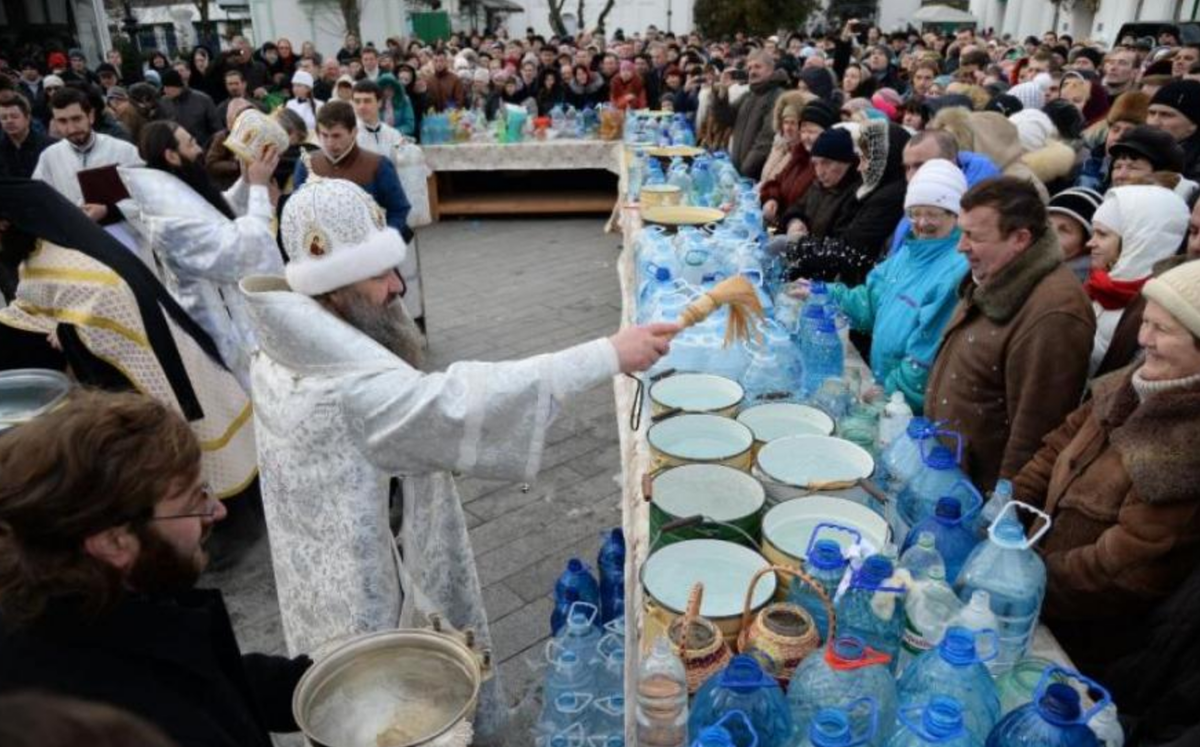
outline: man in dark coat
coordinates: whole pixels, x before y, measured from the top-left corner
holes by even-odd
[[[742,176],[758,180],[773,144],[774,132],[772,117],[776,99],[788,85],[789,81],[786,71],[776,71],[774,59],[769,53],[759,52],[749,58],[747,65],[750,89],[735,105],[730,103],[727,93],[722,86],[718,86],[713,101],[713,115],[720,124],[733,128],[730,152],[733,165]]]
[[[182,747],[269,747],[271,733],[298,730],[290,709],[291,696],[310,659],[241,654],[220,592],[192,588],[208,561],[203,542],[227,511],[200,477],[201,445],[185,420],[167,406],[142,394],[76,392],[64,406],[0,435],[0,527],[0,556],[7,561],[0,565],[0,692],[38,689],[101,702],[132,712],[159,727]]]
[[[2,91],[0,97],[0,176],[28,178],[32,175],[42,151],[56,141],[34,126],[31,103],[22,95],[14,91]]]

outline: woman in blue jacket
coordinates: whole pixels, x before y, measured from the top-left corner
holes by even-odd
[[[961,196],[968,190],[965,176],[955,164],[941,158],[926,162],[913,177],[905,194],[905,210],[912,227],[898,250],[870,271],[864,284],[852,288],[839,283],[830,284],[830,296],[848,318],[853,329],[872,334],[870,362],[873,375],[888,395],[899,390],[917,414],[923,409],[926,380],[940,344],[941,335],[957,303],[957,290],[968,270],[967,261],[957,250],[960,233],[957,224]],[[800,295],[807,295],[807,286],[801,282],[796,289]]]

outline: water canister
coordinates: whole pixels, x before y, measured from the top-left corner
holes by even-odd
[[[798,734],[807,733],[813,719],[822,708],[843,707],[859,698],[868,697],[874,701],[879,723],[885,725],[893,723],[896,716],[896,682],[887,667],[890,657],[865,645],[861,638],[839,634],[836,639],[808,657],[797,667],[788,688],[787,699]],[[862,733],[869,730],[871,720],[869,714],[851,711],[851,728],[854,733]],[[866,743],[877,747],[886,741],[889,729],[880,728]]]
[[[813,580],[820,584],[830,600],[834,599],[849,562],[843,555],[841,547],[834,539],[817,539],[822,528],[835,528],[857,536],[855,542],[861,541],[861,534],[856,530],[822,522],[813,531],[806,554],[805,570]],[[802,607],[811,614],[816,625],[822,642],[828,642],[828,615],[822,600],[808,585],[793,579],[788,584],[787,601]]]
[[[892,577],[894,569],[892,562],[882,555],[874,555],[867,558],[853,574],[847,590],[838,601],[836,609],[838,629],[848,635],[858,636],[872,648],[889,655],[889,670],[895,673],[904,626],[904,588],[900,586],[888,586],[887,582]]]
[[[899,723],[894,734],[888,743],[888,747],[982,747],[982,743],[965,727],[961,704],[953,696],[937,695],[923,705],[900,709],[898,715]]]
[[[844,707],[829,707],[820,709],[813,718],[797,747],[855,747],[865,744],[874,738],[879,728],[877,705],[871,697],[865,697],[851,703]],[[852,714],[863,709],[869,713],[869,720],[868,728],[856,734],[852,728]]]
[[[920,656],[905,669],[897,684],[899,705],[903,709],[928,703],[935,695],[951,695],[958,700],[962,708],[964,724],[979,742],[984,741],[1001,716],[999,692],[984,663],[986,659],[994,658],[996,651],[995,631],[986,631],[978,634],[963,628],[953,627],[947,629],[941,643],[934,649]]]
[[[933,535],[936,548],[945,565],[945,577],[951,584],[955,581],[968,556],[979,542],[973,528],[973,519],[980,507],[982,499],[969,482],[960,480],[956,485],[955,491],[971,495],[972,505],[966,506],[956,495],[948,495],[938,498],[933,515],[913,525],[902,546],[902,553],[914,545],[921,534],[927,532]]]
[[[609,531],[598,554],[597,565],[600,575],[599,587],[600,607],[600,624],[605,624],[624,613],[624,587],[625,541],[621,528],[617,527]]]
[[[959,495],[959,483],[971,484],[959,467],[963,451],[963,440],[961,435],[952,431],[938,430],[935,435],[953,439],[955,446],[954,451],[944,445],[935,437],[921,441],[921,465],[898,495],[898,508],[901,517],[910,528],[933,515],[939,498],[950,495]]]
[[[991,609],[998,621],[999,654],[992,668],[994,674],[1001,674],[1025,655],[1035,630],[1046,587],[1046,567],[1032,546],[1050,527],[1050,516],[1024,503],[1013,501],[1007,504],[990,527],[988,540],[978,545],[968,558],[955,584],[960,600],[968,601],[975,592],[980,590],[988,592]],[[1027,539],[1022,525],[1012,517],[1019,508],[1041,517],[1042,525],[1032,538]]]
[[[695,738],[706,727],[716,724],[728,711],[739,710],[745,713],[757,734],[760,747],[790,747],[793,730],[793,723],[786,699],[777,681],[765,671],[753,656],[739,655],[734,657],[722,671],[707,680],[695,694],[689,719],[689,734]]]
[[[1029,745],[1040,747],[1098,747],[1099,741],[1087,722],[1111,704],[1111,698],[1106,689],[1088,678],[1057,666],[1046,668],[1032,701],[1004,716],[992,731],[986,743],[987,747],[1025,747]],[[1087,711],[1083,711],[1079,692],[1069,684],[1053,680],[1055,675],[1080,681],[1091,692],[1098,692],[1103,697]]]
[[[945,564],[936,547],[936,541],[933,533],[928,531],[914,532],[908,536],[918,535],[916,542],[908,545],[901,554],[899,560],[899,567],[908,571],[915,582],[928,577],[931,571],[937,568],[945,578]]]

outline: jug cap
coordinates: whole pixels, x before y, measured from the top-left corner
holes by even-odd
[[[807,556],[807,561],[814,569],[828,571],[844,568],[848,561],[844,557],[840,546],[835,540],[823,539],[816,542],[810,550]]]
[[[962,708],[957,700],[948,696],[934,696],[925,709],[922,718],[922,725],[929,736],[935,737],[939,741],[961,734],[964,728]]]
[[[935,516],[942,525],[953,525],[959,523],[962,516],[962,505],[958,498],[951,496],[942,496],[937,501],[935,509]]]
[[[922,416],[914,416],[909,422],[906,428],[906,435],[913,440],[922,440],[931,436],[935,426],[929,419]]]
[[[656,268],[654,277],[657,282],[666,282],[672,279],[670,269],[662,266]]]
[[[725,726],[726,722],[740,721],[740,731],[749,739],[742,747],[758,747],[758,735],[751,720],[745,712],[739,709],[727,711],[717,722],[701,730],[700,737],[697,741],[693,743],[693,747],[734,747],[735,745],[730,729]]]
[[[817,322],[817,330],[824,334],[837,334],[837,329],[835,321],[833,317],[826,314]]]
[[[858,573],[859,586],[875,588],[883,584],[894,573],[894,567],[891,561],[882,555],[871,555],[864,561]]]
[[[1072,687],[1064,683],[1051,683],[1046,689],[1045,693],[1038,703],[1038,710],[1046,720],[1059,725],[1065,725],[1077,723],[1081,715],[1081,701],[1079,693]]]
[[[749,655],[739,654],[733,658],[720,675],[719,685],[737,692],[748,692],[752,690],[778,685],[775,679],[767,674],[760,665],[758,660]]]
[[[949,448],[941,444],[937,444],[931,448],[926,460],[926,463],[930,468],[938,470],[947,470],[952,469],[956,466],[956,462],[954,454]]]
[[[941,642],[938,647],[942,659],[953,666],[960,667],[992,660],[998,655],[999,647],[999,639],[996,631],[989,629],[976,631],[960,626],[952,626],[947,629]],[[981,638],[991,639],[989,655],[980,655],[976,641]]]

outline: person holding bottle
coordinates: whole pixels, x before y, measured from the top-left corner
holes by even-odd
[[[1038,548],[1046,563],[1049,578],[1042,616],[1077,667],[1110,687],[1122,685],[1108,670],[1117,659],[1146,648],[1145,622],[1156,606],[1182,585],[1200,560],[1200,496],[1193,480],[1200,470],[1200,322],[1200,264],[1192,260],[1147,282],[1141,291],[1146,301],[1139,336],[1145,358],[1092,382],[1092,397],[1045,438],[1044,445],[1013,480],[1015,498],[1047,511],[1053,522]],[[1118,696],[1117,703],[1124,713],[1126,706]]]
[[[905,209],[913,227],[899,249],[868,273],[865,283],[852,287],[839,283],[828,284],[831,300],[846,314],[853,329],[872,334],[871,359],[872,374],[889,395],[900,391],[916,413],[920,413],[924,405],[926,381],[942,335],[957,302],[956,290],[967,273],[967,260],[955,250],[961,235],[956,223],[967,182],[961,170],[948,160],[936,159],[926,162],[910,181],[905,198]],[[808,281],[798,281],[791,294],[807,297]]]

